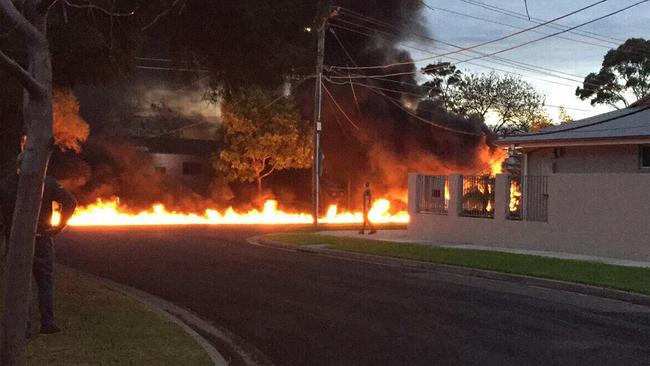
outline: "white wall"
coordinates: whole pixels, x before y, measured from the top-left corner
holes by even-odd
[[[457,215],[460,198],[458,192],[460,175],[450,175],[450,209],[448,215],[422,214],[416,212],[414,195],[416,174],[409,175],[409,213],[411,218],[408,230],[413,239],[425,239],[433,242],[467,244],[524,249],[553,251],[636,260],[650,260],[650,174],[597,174],[551,174],[548,179],[548,222],[511,221],[506,219],[506,205],[509,194],[507,174],[497,176],[494,219],[462,217]]]
[[[547,175],[557,173],[650,173],[650,169],[639,169],[639,145],[602,145],[600,146],[572,146],[562,147],[560,156],[555,157],[554,148],[540,148],[528,150],[528,175]]]

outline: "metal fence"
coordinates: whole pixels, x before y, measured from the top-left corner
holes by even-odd
[[[494,218],[495,193],[495,179],[488,176],[463,176],[462,210],[460,215],[471,217]]]
[[[531,221],[548,222],[548,176],[525,176],[523,183],[525,195],[524,202],[526,221]]]
[[[424,213],[447,214],[448,210],[449,195],[448,184],[448,178],[445,176],[436,176],[418,175],[417,178],[416,195],[417,199],[416,204],[416,210],[420,213]]]

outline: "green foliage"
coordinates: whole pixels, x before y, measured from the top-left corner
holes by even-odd
[[[426,88],[427,98],[435,103],[443,106],[449,111],[456,112],[458,108],[457,103],[458,93],[459,87],[462,82],[462,72],[453,65],[448,62],[438,62],[440,63],[427,65],[423,70],[424,74],[432,78],[422,85]]]
[[[622,105],[626,107],[650,93],[650,41],[640,38],[630,38],[616,49],[608,51],[603,60],[601,70],[597,73],[591,73],[586,76],[583,82],[583,87],[578,87],[575,93],[580,99],[585,100],[589,99],[592,105],[603,104],[618,108]]]
[[[224,145],[218,156],[213,161],[214,166],[228,181],[257,182],[261,194],[262,180],[275,171],[294,168],[307,168],[311,166],[312,145],[311,140],[311,130],[308,123],[301,121],[294,101],[286,96],[275,100],[263,90],[258,88],[241,89],[222,102],[222,115],[223,123],[222,130]]]
[[[448,63],[441,63],[436,65],[429,65],[424,72],[433,79],[423,85],[429,88],[428,98],[443,105],[449,111],[467,117],[473,117],[485,122],[489,116],[494,116],[497,121],[489,126],[495,134],[509,134],[529,131],[532,126],[550,126],[551,122],[544,109],[544,97],[529,83],[516,76],[502,76],[493,72],[489,74],[464,74]]]

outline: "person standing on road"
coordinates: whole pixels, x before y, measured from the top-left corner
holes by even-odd
[[[358,234],[365,234],[366,226],[370,230],[368,234],[375,234],[376,232],[375,227],[369,219],[369,211],[371,207],[372,201],[372,193],[370,187],[370,183],[366,181],[365,185],[365,189],[363,193],[363,225],[361,230]]]
[[[33,265],[33,273],[38,289],[39,308],[41,319],[41,334],[51,334],[60,332],[60,328],[54,322],[54,281],[53,277],[54,263],[54,248],[53,237],[63,230],[76,208],[76,199],[58,183],[54,178],[46,177],[44,184],[42,204],[35,239],[35,247]],[[8,240],[16,202],[18,184],[22,159],[22,152],[18,157],[17,162],[18,166],[15,174],[11,174],[0,180],[0,206],[5,226],[5,235]],[[55,204],[61,209],[56,214],[53,208]],[[60,215],[56,223],[52,218],[55,214]]]

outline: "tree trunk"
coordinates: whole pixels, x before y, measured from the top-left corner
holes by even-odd
[[[258,196],[258,200],[260,200],[261,202],[262,196],[263,187],[262,184],[262,178],[263,177],[259,176],[257,178],[257,184]]]
[[[26,328],[31,292],[31,273],[34,250],[34,241],[41,204],[44,179],[52,148],[52,73],[50,55],[47,41],[27,45],[27,55],[30,75],[45,89],[42,96],[24,91],[23,112],[27,131],[28,139],[24,154],[18,186],[18,191],[10,237],[5,279],[4,308],[0,348],[0,364],[7,366],[25,365]],[[45,35],[45,19],[44,14],[33,21],[36,28]]]

